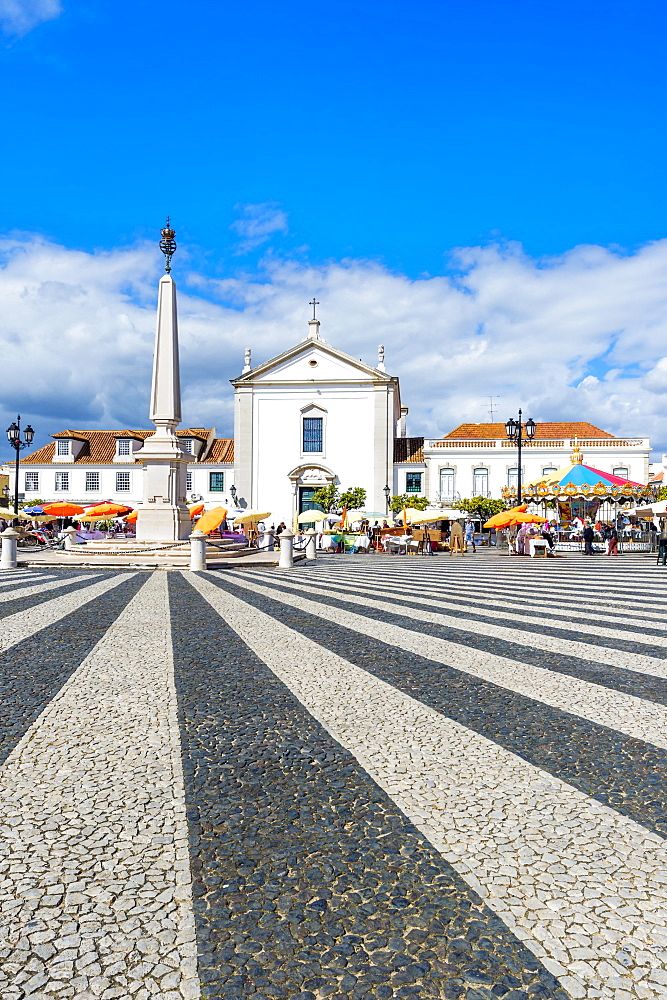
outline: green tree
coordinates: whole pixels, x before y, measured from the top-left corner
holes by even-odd
[[[349,510],[362,509],[366,502],[366,492],[364,488],[358,487],[349,488],[340,495],[340,501],[341,507],[346,506]]]
[[[667,500],[667,486],[663,486],[658,490],[657,500]]]
[[[506,504],[504,500],[496,500],[479,496],[455,502],[456,506],[472,516],[479,517],[483,523],[496,514],[506,509]]]
[[[316,489],[313,494],[313,502],[324,509],[328,513],[340,513],[345,505],[350,510],[364,507],[366,499],[366,490],[361,487],[351,487],[341,493],[335,484],[328,484],[327,486]]]
[[[406,494],[392,496],[390,500],[390,510],[395,514],[405,508],[411,508],[419,510],[423,510],[430,506],[430,502],[428,498],[417,494],[406,493]]]
[[[312,501],[328,513],[337,512],[339,508],[340,496],[337,486],[331,483],[326,486],[318,488],[314,491]]]

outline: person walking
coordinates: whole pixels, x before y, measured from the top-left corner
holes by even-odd
[[[469,545],[471,545],[474,554],[476,551],[474,536],[474,524],[470,518],[466,518],[464,530],[465,547],[467,551]]]
[[[589,524],[587,524],[583,531],[584,549],[584,555],[594,555],[593,546],[593,542],[595,535],[593,527]]]
[[[662,565],[667,565],[667,521],[663,520],[663,525],[658,540],[658,565],[662,559]]]
[[[612,524],[609,528],[607,542],[607,555],[618,555],[618,529]]]

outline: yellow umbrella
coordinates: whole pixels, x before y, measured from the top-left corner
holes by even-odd
[[[263,520],[270,516],[271,512],[263,512],[255,510],[247,510],[235,518],[235,523],[255,522]]]
[[[199,530],[207,534],[216,529],[227,516],[227,509],[220,506],[208,511],[197,520],[194,530]]]
[[[445,515],[442,509],[436,508],[427,508],[423,510],[411,509],[407,509],[407,518],[410,524],[415,525],[428,523],[444,519]]]
[[[309,509],[298,515],[297,522],[300,524],[314,523],[326,519],[328,516],[326,512],[314,509]]]

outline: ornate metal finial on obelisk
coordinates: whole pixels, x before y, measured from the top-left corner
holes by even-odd
[[[170,274],[171,268],[171,259],[177,248],[177,244],[175,238],[177,233],[170,226],[170,217],[167,217],[165,226],[161,231],[161,238],[159,244],[160,249],[165,256],[165,271]]]

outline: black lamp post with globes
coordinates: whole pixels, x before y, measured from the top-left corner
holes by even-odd
[[[15,449],[15,478],[14,501],[14,515],[18,518],[19,488],[19,457],[22,450],[31,446],[34,436],[34,431],[31,425],[27,425],[23,431],[23,442],[21,439],[21,419],[19,414],[16,422],[11,424],[7,430],[7,434],[10,445]]]
[[[524,425],[522,422],[522,409],[518,410],[518,420],[509,417],[505,425],[507,438],[517,445],[518,451],[517,504],[521,504],[522,500],[522,444],[523,440],[533,440],[537,426],[531,417]],[[524,426],[525,428],[525,439],[524,436]]]

